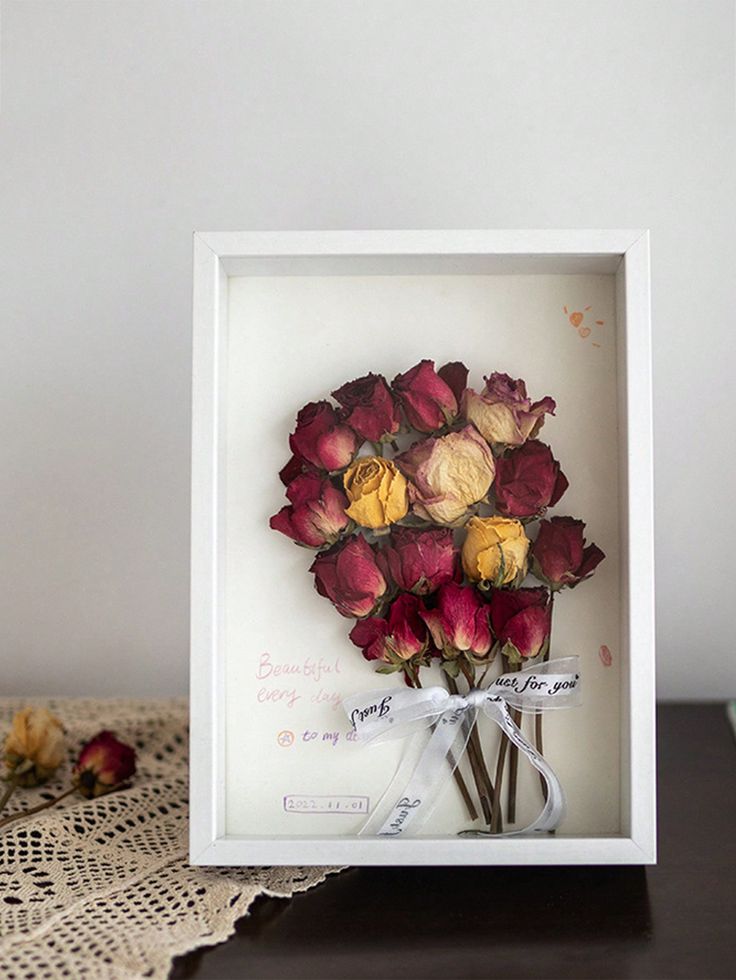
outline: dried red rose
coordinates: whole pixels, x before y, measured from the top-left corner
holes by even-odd
[[[433,592],[443,584],[453,580],[457,565],[458,550],[454,545],[452,529],[435,529],[397,528],[392,531],[389,545],[378,553],[379,562],[400,589],[420,595],[424,595]]]
[[[290,483],[285,493],[291,504],[284,507],[268,521],[271,528],[279,531],[298,543],[309,547],[318,548],[334,543],[351,521],[345,513],[348,502],[345,494],[334,486],[330,481],[314,473],[303,473]]]
[[[400,420],[398,407],[384,377],[371,373],[363,377],[347,383],[331,393],[342,407],[341,417],[361,438],[375,443],[390,441],[399,430]]]
[[[524,658],[532,658],[541,654],[549,640],[552,608],[548,590],[542,587],[510,590],[504,589],[494,589],[489,603],[491,624],[495,636],[501,646],[503,654],[512,662],[519,663]]]
[[[410,660],[415,656],[424,654],[428,648],[429,638],[427,627],[420,615],[421,603],[416,596],[406,593],[393,600],[387,618],[373,617],[358,621],[349,634],[352,642],[361,649],[366,660],[379,660],[395,664]]]
[[[572,588],[591,575],[600,562],[605,558],[604,552],[595,544],[586,545],[584,535],[585,525],[583,521],[563,516],[541,520],[537,537],[531,549],[533,575],[547,583],[554,591],[566,586]]]
[[[421,432],[430,433],[441,428],[453,420],[457,414],[458,404],[451,388],[434,370],[434,361],[425,359],[406,372],[397,376],[392,383],[392,388],[398,395],[408,421],[413,428]]]
[[[295,431],[289,437],[290,447],[294,455],[318,468],[332,472],[343,469],[350,464],[358,448],[358,439],[352,429],[339,421],[334,407],[327,400],[314,403],[309,403],[300,410],[297,416]],[[286,464],[293,469],[294,464]]]
[[[355,535],[344,542],[336,545],[328,551],[320,554],[311,565],[310,570],[315,575],[315,586],[319,594],[330,599],[341,614],[347,617],[362,618],[373,614],[387,590],[387,582],[377,562],[374,551],[362,535]]]
[[[530,440],[520,447],[497,459],[494,485],[496,508],[499,513],[506,517],[525,518],[541,515],[548,507],[553,506],[559,501],[568,486],[568,482],[549,446],[536,440]]]
[[[478,657],[485,657],[491,649],[491,634],[489,626],[489,606],[483,602],[475,588],[471,586],[465,586],[452,582],[442,586],[437,594],[437,605],[435,609],[421,611],[421,615],[430,630],[435,646],[449,657],[454,657],[460,652],[468,652]]]
[[[467,385],[468,369],[462,362],[449,362],[440,368],[437,373],[442,380],[445,381],[452,391],[459,407],[461,402],[462,396]]]
[[[98,797],[119,787],[132,777],[136,769],[136,754],[133,748],[117,739],[111,731],[103,730],[87,743],[81,751],[76,765],[73,771],[73,781],[82,795],[88,798]]]
[[[293,454],[289,460],[279,472],[279,477],[282,483],[288,487],[291,482],[298,476],[304,472],[304,462],[298,457]]]

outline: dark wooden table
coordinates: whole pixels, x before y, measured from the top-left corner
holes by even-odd
[[[622,978],[669,980],[680,978],[736,979],[736,747],[723,705],[666,705],[659,708],[659,865],[649,868],[367,868],[348,870],[315,889],[290,900],[259,899],[249,915],[239,923],[235,937],[220,946],[187,955],[176,961],[172,977],[314,980],[388,978]]]

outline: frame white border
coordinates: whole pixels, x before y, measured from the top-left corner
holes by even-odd
[[[198,865],[377,865],[650,864],[656,862],[655,763],[655,692],[651,350],[648,232],[619,230],[428,230],[424,231],[347,231],[195,233],[194,238],[191,597],[190,861]],[[258,838],[225,835],[225,738],[224,657],[218,641],[221,631],[223,503],[220,492],[224,460],[224,424],[228,278],[232,275],[305,271],[340,272],[359,262],[361,270],[388,271],[395,257],[416,265],[416,271],[491,266],[496,271],[559,272],[615,272],[616,282],[620,436],[620,475],[623,620],[628,626],[621,641],[629,650],[622,660],[622,773],[622,825],[627,833],[606,837],[537,837],[500,839],[417,838],[386,841],[379,838]]]

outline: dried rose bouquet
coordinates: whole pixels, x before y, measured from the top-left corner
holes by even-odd
[[[567,516],[544,517],[561,499],[569,484],[549,446],[537,439],[546,417],[556,411],[552,397],[531,401],[524,382],[500,373],[491,373],[480,393],[467,386],[468,369],[458,361],[436,369],[432,360],[423,360],[388,384],[383,375],[369,374],[332,391],[333,399],[308,404],[299,411],[290,441],[292,457],[280,473],[289,503],[270,519],[270,526],[317,553],[310,567],[319,594],[330,599],[341,616],[357,620],[349,637],[380,673],[402,673],[408,686],[421,687],[420,670],[438,661],[450,691],[482,687],[494,662],[507,671],[548,659],[554,596],[589,577],[605,555],[596,545],[585,543],[583,522]],[[492,778],[476,728],[472,728],[466,748],[482,817],[494,833],[503,830],[501,788],[508,761],[508,822],[515,822],[517,750],[504,736]],[[459,768],[453,773],[472,820],[480,814]],[[534,716],[536,746],[542,754],[542,713]],[[529,573],[540,582],[527,587]]]

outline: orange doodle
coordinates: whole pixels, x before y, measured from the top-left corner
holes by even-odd
[[[584,339],[590,336],[592,329],[585,321],[586,319],[585,314],[593,308],[588,306],[581,311],[569,311],[567,306],[563,306],[563,311],[567,317],[571,326],[577,330],[579,336]],[[595,325],[600,327],[604,325],[605,321],[601,320],[595,320]],[[600,344],[593,342],[594,346],[600,346]]]
[[[277,742],[282,747],[290,747],[295,742],[295,736],[293,732],[289,730],[283,730],[277,734]]]

